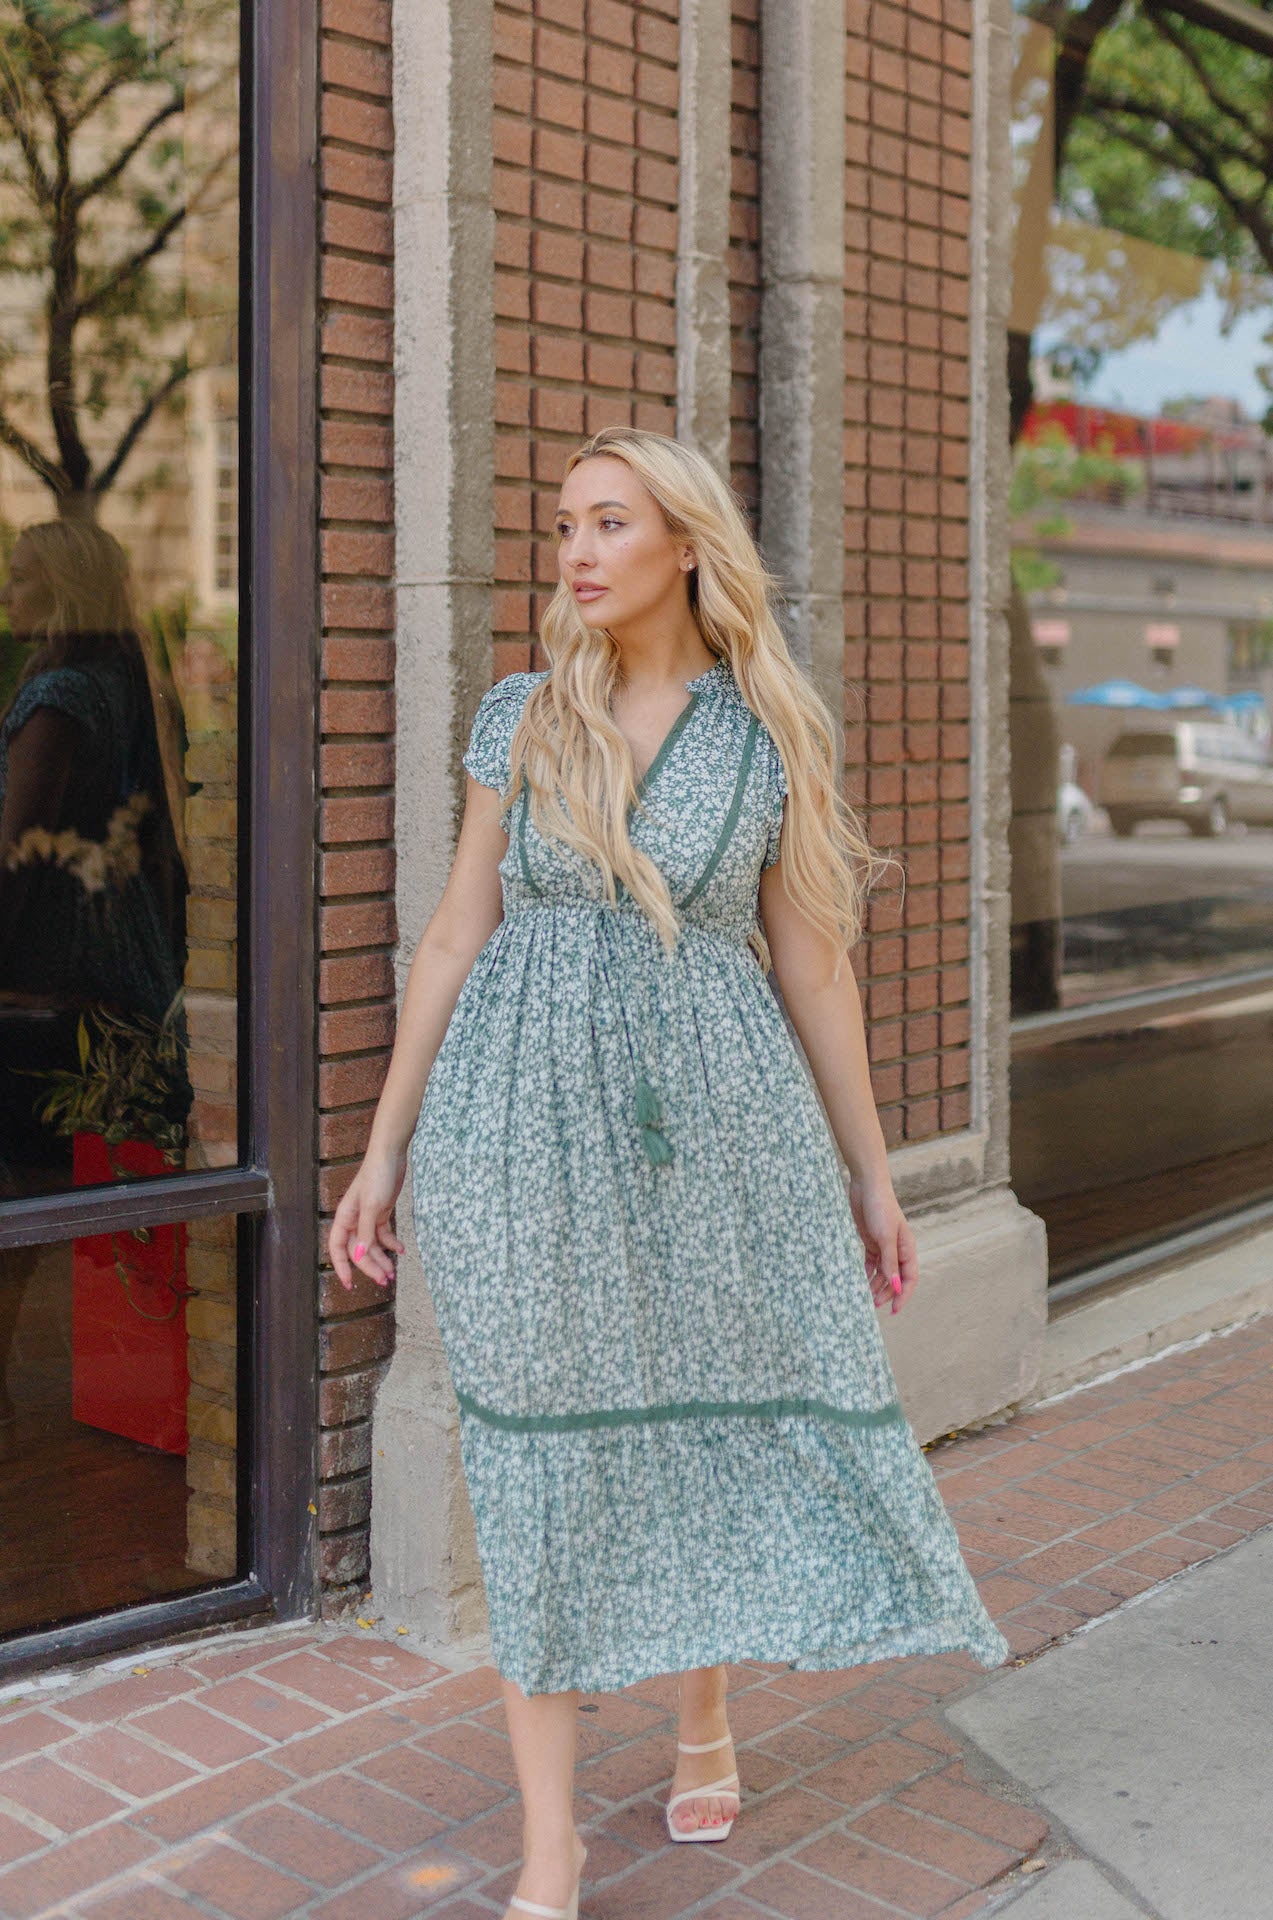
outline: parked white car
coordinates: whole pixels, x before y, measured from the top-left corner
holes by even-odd
[[[1181,720],[1170,726],[1128,728],[1111,743],[1102,768],[1101,795],[1114,834],[1129,835],[1140,820],[1173,819],[1185,822],[1194,834],[1212,836],[1224,833],[1232,820],[1259,825],[1273,825],[1273,765],[1264,746],[1238,726],[1223,721]]]

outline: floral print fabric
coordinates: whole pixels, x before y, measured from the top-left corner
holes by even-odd
[[[653,1674],[748,1658],[812,1669],[964,1647],[987,1667],[1006,1657],[1006,1644],[985,1613],[922,1452],[900,1410],[829,1125],[748,938],[756,922],[758,875],[779,856],[786,784],[779,754],[722,660],[686,684],[690,697],[645,774],[628,831],[666,874],[683,926],[672,956],[626,891],[607,907],[595,867],[535,832],[523,795],[501,815],[510,841],[500,865],[504,917],[471,966],[433,1065],[410,1149],[414,1224],[460,1409],[462,1460],[474,1513],[496,1666],[527,1691],[614,1690]],[[509,780],[508,743],[537,674],[511,674],[483,697],[463,763],[476,779],[502,792]]]

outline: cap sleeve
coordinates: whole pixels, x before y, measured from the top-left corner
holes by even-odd
[[[762,871],[777,863],[781,850],[781,837],[784,814],[784,804],[788,791],[785,768],[779,750],[769,736],[769,823],[765,851],[762,863]]]
[[[537,677],[526,673],[512,673],[497,681],[483,696],[476,711],[463,761],[464,768],[480,783],[502,793],[510,778],[509,746],[527,697]]]
[[[102,690],[93,677],[74,668],[49,668],[34,675],[19,687],[4,723],[4,735],[9,738],[20,728],[38,707],[50,708],[77,720],[94,735],[108,722]]]

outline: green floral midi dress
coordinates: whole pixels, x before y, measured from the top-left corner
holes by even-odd
[[[626,890],[608,907],[592,863],[537,834],[522,795],[502,816],[510,845],[500,864],[504,917],[474,960],[435,1058],[410,1148],[414,1225],[460,1410],[462,1462],[475,1519],[495,1666],[527,1692],[616,1690],[651,1675],[746,1658],[815,1670],[964,1647],[984,1666],[999,1665],[1008,1649],[983,1607],[925,1458],[900,1409],[829,1124],[748,937],[756,922],[759,873],[779,857],[785,780],[780,756],[722,659],[699,677],[643,779],[628,831],[666,875],[683,927],[673,956]],[[509,780],[509,742],[529,692],[545,674],[511,673],[482,698],[463,763],[478,781],[503,792]]]

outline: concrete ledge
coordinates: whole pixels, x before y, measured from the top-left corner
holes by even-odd
[[[1180,1343],[1273,1310],[1273,1226],[1125,1286],[1060,1313],[1047,1325],[1038,1379],[1031,1393],[1031,1403],[1060,1393]]]
[[[890,1173],[900,1205],[908,1212],[931,1206],[949,1196],[974,1194],[986,1186],[986,1132],[971,1129],[891,1149],[888,1159]]]
[[[881,1309],[881,1324],[905,1412],[921,1443],[978,1421],[1019,1402],[1036,1386],[1046,1325],[1046,1240],[1043,1224],[1005,1188],[997,1188],[951,1206],[909,1215],[919,1245],[920,1287],[897,1317]]]

